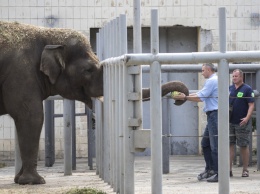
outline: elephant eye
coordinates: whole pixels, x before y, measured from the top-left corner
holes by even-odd
[[[85,74],[89,74],[93,72],[94,71],[90,68],[91,69],[86,69],[82,70],[82,73]]]

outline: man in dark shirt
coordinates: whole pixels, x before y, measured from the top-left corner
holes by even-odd
[[[234,158],[235,153],[234,149],[236,144],[240,147],[240,154],[242,158],[243,166],[242,177],[248,177],[249,175],[248,169],[249,159],[249,150],[250,132],[248,128],[248,122],[250,119],[254,109],[254,94],[252,88],[248,85],[243,82],[243,73],[239,68],[233,71],[232,77],[233,83],[229,88],[230,94],[230,98],[229,102],[231,111],[230,112],[230,176],[233,177],[232,168],[232,162]]]

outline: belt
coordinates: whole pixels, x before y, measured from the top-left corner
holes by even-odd
[[[212,112],[219,111],[217,110],[211,110],[213,111],[208,111],[206,112],[207,116],[211,114]]]

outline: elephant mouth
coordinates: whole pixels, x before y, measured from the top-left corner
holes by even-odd
[[[84,96],[91,97],[99,97],[103,96],[103,88],[101,89],[94,88],[83,86],[82,89],[82,94],[83,92]]]

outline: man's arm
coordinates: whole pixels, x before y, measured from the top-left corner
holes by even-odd
[[[249,106],[248,111],[246,117],[241,119],[240,126],[243,125],[247,124],[252,115],[254,108],[254,102],[248,103]]]
[[[199,97],[198,97],[196,93],[193,93],[188,96],[187,97],[184,93],[180,93],[180,94],[173,97],[174,100],[185,100],[185,99],[189,101],[198,102],[202,102]]]

